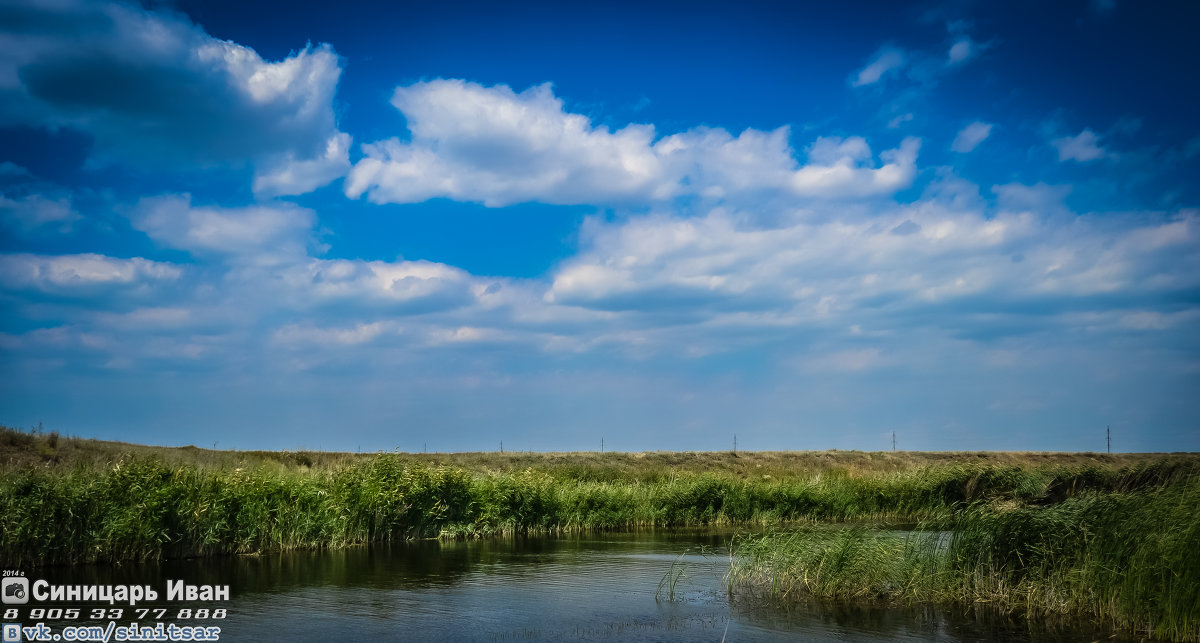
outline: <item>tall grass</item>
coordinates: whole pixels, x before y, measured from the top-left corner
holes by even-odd
[[[784,598],[813,597],[900,602],[984,603],[1022,611],[1033,618],[1078,617],[1138,634],[1178,640],[1200,641],[1200,477],[1194,467],[1146,467],[1113,474],[1088,483],[1108,490],[1089,488],[1053,504],[1016,505],[1009,503],[975,502],[956,515],[951,531],[905,533],[858,526],[847,528],[815,526],[744,539],[737,548],[731,575],[738,584]]]
[[[963,508],[980,503],[1026,505],[1053,503],[1091,493],[1116,494],[1163,488],[1166,479],[1198,469],[1198,460],[1171,460],[1119,470],[1090,467],[1039,469],[965,464],[860,475],[837,469],[780,479],[654,469],[624,480],[533,469],[488,473],[412,462],[399,455],[379,454],[331,466],[290,468],[269,462],[231,468],[167,462],[156,456],[134,456],[101,466],[11,468],[0,472],[0,561],[9,565],[134,560],[303,548],[334,547],[411,538],[602,529],[720,525],[767,525],[799,521],[893,521],[945,526],[962,521]]]

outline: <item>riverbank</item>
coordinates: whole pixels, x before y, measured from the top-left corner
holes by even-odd
[[[34,434],[0,428],[0,559],[9,564],[48,564],[130,560],[317,547],[337,547],[401,539],[565,530],[755,524],[764,525],[798,521],[891,521],[949,527],[965,507],[977,504],[1027,506],[1054,504],[1082,494],[1153,488],[1200,466],[1200,455],[796,452],[776,453],[576,453],[360,454],[305,452],[241,452],[140,446]]]
[[[738,453],[610,453],[338,454],[311,452],[240,452],[124,445],[0,429],[0,563],[7,567],[142,560],[349,546],[417,538],[463,538],[495,534],[711,526],[790,525],[788,532],[740,542],[732,577],[738,585],[788,600],[823,598],[896,602],[987,603],[1034,614],[1073,614],[1129,631],[1182,640],[1200,640],[1200,456],[1192,454],[890,453],[836,452]],[[870,526],[885,522],[915,524],[940,532],[904,538]],[[831,523],[856,524],[851,528],[829,528]]]
[[[973,503],[956,513],[950,531],[898,532],[860,525],[845,529],[816,525],[740,540],[731,559],[731,583],[787,602],[810,599],[898,604],[933,603],[969,606],[985,604],[1020,612],[1035,620],[1065,617],[1081,619],[1142,636],[1184,641],[1200,641],[1200,479],[1195,468],[1185,467],[1169,471],[1161,469],[1141,485],[1123,485],[1108,491],[1091,489],[1052,504]]]

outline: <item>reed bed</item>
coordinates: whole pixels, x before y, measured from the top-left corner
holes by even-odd
[[[1054,502],[1042,497],[1029,505],[978,499],[957,512],[948,530],[897,531],[859,525],[845,528],[817,525],[740,539],[733,560],[730,579],[737,586],[786,600],[828,599],[898,603],[988,604],[1020,612],[1033,619],[1078,618],[1142,636],[1185,641],[1200,641],[1200,475],[1195,467],[1154,466],[1125,471]]]
[[[23,466],[0,469],[0,562],[16,565],[157,559],[188,556],[344,546],[404,539],[573,530],[720,525],[770,525],[801,521],[888,521],[947,526],[971,503],[1056,503],[1083,493],[1161,487],[1162,477],[1198,467],[1197,458],[1178,458],[1132,467],[1002,467],[972,462],[877,472],[855,472],[840,468],[794,472],[786,477],[646,466],[637,476],[585,475],[574,469],[475,470],[418,462],[402,454],[381,454],[345,459],[326,466],[287,466],[269,459],[235,467],[167,460],[157,454],[134,454],[113,461],[62,466]]]

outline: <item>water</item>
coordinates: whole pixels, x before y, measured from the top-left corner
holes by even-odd
[[[450,542],[430,541],[342,550],[165,562],[159,565],[92,566],[38,570],[30,574],[56,584],[151,584],[165,595],[166,579],[182,579],[192,584],[230,585],[232,599],[223,603],[168,604],[162,601],[144,607],[169,608],[165,622],[221,627],[221,641],[339,641],[343,640],[452,641],[980,641],[985,640],[1092,641],[1109,636],[1077,629],[1063,631],[1031,630],[1018,620],[986,612],[964,614],[933,608],[888,609],[822,604],[783,607],[736,589],[731,596],[725,574],[728,569],[728,532],[647,532]],[[225,618],[201,620],[177,618],[180,609],[226,608]],[[126,605],[117,625],[154,625],[153,612],[143,619]],[[87,621],[90,605],[84,605],[83,622],[107,623],[106,619]]]

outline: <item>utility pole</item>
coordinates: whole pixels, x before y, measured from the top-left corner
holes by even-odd
[[[604,442],[604,438],[602,436],[601,441],[601,453],[604,453],[605,446]]]
[[[1107,453],[1111,455],[1111,431],[1110,426],[1106,426],[1106,433]]]
[[[893,452],[897,451],[896,450],[896,435],[894,430],[892,433],[893,448]]]
[[[737,450],[737,439],[736,434],[734,434],[733,439],[733,453],[736,454]]]
[[[503,454],[504,452],[502,439],[499,444],[500,449],[500,453]]]

